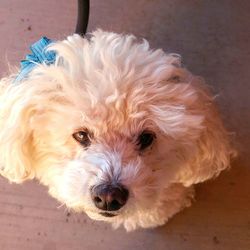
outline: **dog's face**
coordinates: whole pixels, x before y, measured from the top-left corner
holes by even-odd
[[[18,85],[10,85],[2,92],[1,101],[6,107],[2,114],[0,138],[3,145],[0,146],[4,168],[2,174],[16,182],[35,177],[48,187],[50,194],[68,207],[80,212],[85,211],[91,218],[111,221],[120,218],[126,219],[136,213],[146,212],[162,203],[164,191],[174,183],[180,183],[186,187],[215,176],[228,165],[230,152],[225,132],[211,102],[209,95],[199,80],[180,67],[180,58],[175,55],[167,55],[160,50],[153,51],[149,49],[147,42],[136,43],[134,36],[125,36],[97,31],[90,41],[74,36],[56,44],[51,48],[57,51],[58,57],[54,66],[39,66],[30,74],[29,78]],[[1,81],[3,86],[9,81],[5,79]]]

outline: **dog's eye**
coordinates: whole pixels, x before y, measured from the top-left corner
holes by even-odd
[[[79,131],[77,132],[76,132],[72,135],[75,140],[79,142],[79,143],[85,147],[88,147],[91,143],[89,133],[86,131]]]
[[[144,150],[145,149],[151,145],[156,137],[154,133],[149,131],[144,131],[139,135],[138,139],[137,144],[138,145],[140,150]]]

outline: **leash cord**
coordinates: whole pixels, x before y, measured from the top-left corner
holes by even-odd
[[[75,33],[80,35],[83,36],[84,36],[87,30],[88,23],[89,17],[89,0],[78,0],[78,10],[77,19],[77,23],[75,31]]]

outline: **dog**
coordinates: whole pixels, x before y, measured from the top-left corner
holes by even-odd
[[[221,171],[227,169],[235,152],[231,145],[229,133],[225,129],[214,103],[214,99],[202,78],[195,76],[182,66],[180,56],[176,54],[167,54],[160,49],[152,50],[146,40],[139,40],[134,36],[96,30],[87,39],[75,34],[62,41],[55,42],[47,48],[56,52],[55,63],[49,65],[39,64],[19,83],[15,82],[18,71],[0,80],[0,153],[1,175],[12,182],[19,183],[36,178],[48,188],[48,193],[70,210],[77,212],[85,212],[90,218],[111,223],[115,229],[123,225],[128,232],[140,228],[152,228],[165,224],[171,217],[184,208],[190,206],[194,196],[194,185],[218,176]]]

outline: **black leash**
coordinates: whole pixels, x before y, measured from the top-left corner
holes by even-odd
[[[89,16],[89,0],[78,0],[78,7],[77,22],[76,26],[75,33],[80,35],[83,36],[86,34],[88,24]]]

